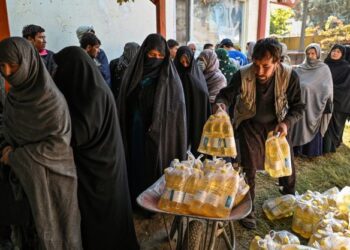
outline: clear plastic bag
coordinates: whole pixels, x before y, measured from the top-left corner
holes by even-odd
[[[290,244],[288,245],[281,246],[281,248],[275,250],[316,250],[318,249],[308,246],[294,244]]]
[[[244,198],[249,191],[250,187],[249,186],[246,182],[244,176],[245,176],[244,174],[240,174],[239,178],[239,182],[238,189],[234,203],[234,206],[237,206]]]
[[[165,168],[165,189],[159,201],[158,206],[161,210],[176,212],[181,212],[183,205],[183,201],[185,193],[184,191],[186,183],[191,174],[191,168],[184,163],[175,163],[173,167]]]
[[[304,200],[299,200],[296,202],[296,206],[294,212],[292,224],[292,230],[302,236],[303,238],[308,239],[310,238],[313,232],[313,227],[314,217],[315,211],[310,199],[306,201]]]
[[[331,227],[334,233],[346,231],[344,230],[348,229],[349,223],[346,221],[341,219],[337,219],[335,213],[331,212],[330,213],[326,214],[322,220],[318,223],[316,227],[316,231],[319,230],[325,230],[327,227]]]
[[[269,233],[274,242],[279,243],[277,244],[284,245],[293,244],[300,245],[300,241],[298,237],[291,233],[285,230],[281,230],[283,231],[270,231],[270,233]]]
[[[214,156],[225,157],[237,157],[237,151],[234,137],[234,133],[230,118],[228,114],[223,110],[220,107],[215,114],[211,115],[205,124],[203,130],[200,144],[198,150],[198,152]]]
[[[318,247],[319,247],[320,244],[322,240],[323,239],[329,236],[334,234],[332,228],[328,225],[326,228],[322,229],[320,229],[316,230],[310,238],[310,239],[308,243],[309,246]]]
[[[262,207],[265,214],[268,218],[270,220],[280,219],[283,218],[287,217],[292,216],[294,211],[296,200],[295,196],[291,195],[285,195],[283,196],[269,199],[265,201]]]
[[[265,145],[265,162],[264,164],[266,172],[273,178],[277,178],[286,176],[290,176],[292,173],[291,159],[290,148],[287,140],[285,136],[280,136],[279,133],[275,134],[272,130],[268,135]]]
[[[334,234],[323,239],[322,240],[320,244],[320,248],[318,249],[325,250],[350,250],[350,238],[345,237]]]
[[[273,241],[273,240],[270,235],[266,235],[264,239],[263,239],[258,236],[255,237],[251,242],[249,250],[276,250],[280,249],[281,245]]]
[[[336,203],[339,210],[344,213],[349,213],[350,211],[350,187],[348,186],[346,186],[339,192],[336,199]]]

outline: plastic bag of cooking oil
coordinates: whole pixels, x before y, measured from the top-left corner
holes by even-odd
[[[205,183],[202,190],[199,190],[195,196],[192,205],[190,206],[190,210],[195,213],[201,215],[212,217],[223,217],[218,214],[220,203],[226,193],[227,187],[229,184],[229,175],[227,169],[221,168],[223,169],[215,170],[210,172],[204,177]]]
[[[198,167],[194,167],[191,169],[191,173],[185,185],[184,190],[184,196],[181,211],[181,213],[187,214],[191,213],[189,208],[193,200],[194,196],[202,186],[202,183],[204,175],[203,171],[199,168]]]
[[[191,168],[187,165],[183,163],[174,163],[172,167],[165,168],[165,188],[164,192],[159,200],[158,207],[163,210],[175,212],[181,212],[183,205],[183,201],[185,192],[184,191],[186,183],[191,174]]]
[[[337,219],[335,214],[332,212],[328,213],[324,216],[324,217],[317,225],[315,229],[315,231],[320,230],[318,229],[324,230],[328,227],[331,227],[334,233],[346,231],[344,230],[348,229],[348,227],[349,225],[347,221],[341,219]]]
[[[321,243],[320,243],[318,248],[322,250],[350,250],[350,238],[334,234],[334,235],[329,236],[321,240]]]
[[[275,242],[281,245],[295,244],[298,245],[300,244],[299,238],[293,234],[285,230],[279,231],[273,231],[273,230],[269,233],[274,242]]]
[[[328,204],[328,206],[336,207],[336,203],[337,197],[340,191],[339,190],[337,187],[333,187],[333,188],[327,190],[323,193],[321,194],[324,195],[326,197]]]
[[[258,236],[255,236],[255,237],[251,242],[249,250],[276,250],[280,249],[281,245],[273,241],[273,240],[270,235],[266,235],[264,239]]]
[[[203,169],[205,173],[207,173],[211,171],[215,171],[219,169],[224,168],[226,161],[221,158],[215,158],[217,159],[209,160],[211,159],[206,159],[203,164]]]
[[[318,249],[308,246],[294,244],[290,244],[288,245],[281,246],[279,249],[275,249],[278,250],[316,250]]]
[[[285,195],[280,197],[274,198],[269,199],[265,201],[262,207],[268,219],[272,220],[279,219],[287,217],[292,216],[295,206],[296,199],[294,195]]]
[[[337,206],[340,211],[344,213],[349,213],[350,211],[350,188],[348,185],[341,190],[337,196],[336,201]]]
[[[272,130],[268,135],[268,137],[265,143],[265,162],[264,164],[266,172],[272,177],[277,178],[286,176],[290,176],[292,173],[291,157],[289,145],[285,136],[280,136],[279,133],[275,134]]]
[[[244,174],[240,174],[239,178],[239,182],[238,189],[234,203],[234,206],[236,206],[242,201],[249,191],[250,187],[249,186],[246,182],[244,177],[246,176]]]
[[[234,204],[239,187],[239,173],[235,170],[233,168],[231,163],[228,163],[224,165],[226,170],[225,172],[226,176],[225,183],[222,183],[223,193],[223,194],[220,199],[219,205],[217,206],[215,210],[216,216],[222,218],[229,217],[229,216],[234,205]]]
[[[214,165],[209,167],[208,166],[204,166],[205,172],[204,170],[204,175],[199,182],[197,186],[197,188],[191,200],[190,204],[188,208],[191,214],[204,215],[205,215],[203,208],[204,205],[208,195],[208,190],[213,184],[213,180],[217,174],[216,171],[217,170]]]
[[[200,152],[209,155],[223,157],[236,157],[237,153],[233,129],[230,118],[226,112],[220,108],[219,108],[217,112],[209,117],[207,121],[204,126],[200,143],[198,150]]]
[[[308,239],[310,238],[313,232],[314,222],[315,209],[312,205],[311,200],[297,200],[296,205],[293,216],[292,225],[292,230],[302,236],[303,238]]]
[[[309,246],[318,247],[322,240],[323,239],[334,234],[333,230],[332,229],[329,225],[323,229],[318,229],[314,232],[310,238],[309,242],[308,243]]]

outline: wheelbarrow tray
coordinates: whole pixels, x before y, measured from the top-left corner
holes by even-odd
[[[173,215],[178,216],[182,216],[200,219],[218,221],[239,220],[245,218],[251,212],[252,208],[252,202],[249,191],[243,200],[236,206],[232,209],[229,217],[221,218],[209,217],[197,215],[190,214],[174,213],[176,212],[165,211],[158,208],[158,203],[163,192],[165,188],[165,181],[164,175],[159,179],[151,186],[137,197],[137,203],[143,208],[152,212]]]

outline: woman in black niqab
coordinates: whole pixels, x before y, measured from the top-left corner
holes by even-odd
[[[174,62],[182,82],[182,86],[183,86],[186,104],[187,124],[188,145],[191,147],[191,152],[196,156],[200,155],[197,151],[201,138],[203,127],[210,114],[210,110],[209,95],[205,78],[203,74],[200,70],[197,64],[193,54],[190,48],[186,46],[183,46],[178,49]],[[188,65],[184,66],[181,60],[187,60]]]
[[[129,183],[131,196],[134,210],[136,207],[136,197],[151,185],[162,175],[163,171],[170,163],[174,158],[184,159],[187,145],[186,138],[186,113],[184,95],[181,82],[173,63],[170,58],[170,53],[164,38],[157,34],[151,34],[145,40],[140,48],[137,55],[128,67],[123,79],[118,100],[118,107],[122,132],[126,151]]]
[[[346,50],[344,46],[339,44],[335,44],[332,48],[330,52],[324,62],[329,66],[332,76],[333,80],[333,110],[332,117],[329,124],[328,129],[324,137],[324,148],[324,153],[335,152],[337,147],[339,147],[342,141],[343,132],[345,125],[346,120],[350,113],[350,65],[345,59]],[[341,52],[340,58],[334,58],[335,51]]]
[[[0,63],[10,63],[19,65],[18,70],[4,77],[10,83],[11,87],[7,95],[4,108],[4,126],[3,131],[4,143],[14,149],[8,156],[8,163],[10,170],[12,191],[17,200],[21,200],[25,194],[28,199],[38,238],[38,246],[34,246],[34,249],[81,249],[80,224],[80,216],[77,197],[77,175],[70,143],[71,137],[71,123],[67,104],[63,96],[54,83],[37,51],[27,40],[17,37],[11,37],[0,42]],[[10,215],[21,217],[26,211],[12,209]],[[1,198],[0,212],[8,204]]]
[[[65,48],[55,55],[55,61],[58,66],[55,78],[55,82],[66,98],[71,113],[73,134],[71,139],[78,176],[78,197],[82,220],[82,237],[84,249],[103,249],[107,250],[118,249],[139,249],[134,228],[127,179],[126,166],[122,141],[115,102],[112,94],[95,64],[85,51],[78,47],[73,46]]]

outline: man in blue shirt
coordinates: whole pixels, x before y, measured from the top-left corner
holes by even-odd
[[[248,61],[246,56],[241,52],[235,49],[233,43],[230,39],[226,38],[222,40],[220,44],[220,47],[225,49],[228,53],[229,57],[233,59],[238,62],[240,66],[242,66],[248,64]]]

